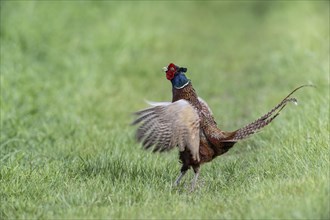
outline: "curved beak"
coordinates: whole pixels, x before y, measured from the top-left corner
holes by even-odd
[[[163,67],[162,69],[165,73],[169,70],[168,69],[167,67]]]

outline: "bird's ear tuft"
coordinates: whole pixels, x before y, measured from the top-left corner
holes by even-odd
[[[178,71],[179,72],[183,72],[183,73],[187,72],[187,68],[183,67],[180,67]]]

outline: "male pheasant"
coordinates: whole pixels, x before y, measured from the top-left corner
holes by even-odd
[[[253,122],[237,130],[229,132],[223,131],[218,128],[213,116],[212,111],[204,100],[197,96],[191,82],[186,76],[187,68],[181,67],[171,63],[167,67],[163,67],[167,78],[172,84],[172,102],[149,103],[151,107],[134,113],[136,117],[132,124],[134,125],[138,124],[136,135],[137,140],[142,143],[145,149],[152,147],[154,152],[158,151],[162,152],[172,149],[177,146],[179,149],[179,157],[182,163],[181,172],[173,185],[177,186],[184,175],[192,167],[195,173],[190,190],[194,190],[199,174],[201,164],[211,161],[216,157],[225,153],[238,141],[246,138],[272,122],[288,102],[297,102],[296,98],[289,98],[295,91],[307,85],[300,86],[294,90],[269,112]]]

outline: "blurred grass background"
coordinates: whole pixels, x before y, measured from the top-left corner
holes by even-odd
[[[190,2],[112,1],[43,1],[1,1],[1,83],[1,160],[1,218],[8,218],[230,218],[329,218],[329,1],[194,1]],[[200,183],[195,193],[189,194],[183,185],[180,190],[172,190],[171,183],[178,176],[180,165],[177,161],[177,152],[159,155],[143,151],[133,138],[134,128],[130,127],[131,113],[146,106],[143,100],[166,101],[171,100],[171,86],[160,69],[170,62],[187,67],[189,76],[199,95],[209,103],[221,128],[225,130],[233,130],[250,122],[269,110],[295,87],[308,83],[316,85],[317,89],[307,89],[297,92],[299,107],[289,106],[272,125],[256,136],[239,144],[227,154],[202,167]],[[191,175],[184,179],[189,186]]]

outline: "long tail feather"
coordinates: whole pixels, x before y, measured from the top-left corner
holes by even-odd
[[[244,139],[255,133],[272,122],[280,113],[287,104],[287,103],[292,102],[296,104],[297,104],[297,99],[289,97],[298,90],[304,87],[310,86],[314,87],[316,86],[310,85],[303,85],[295,89],[288,95],[277,105],[270,111],[269,112],[253,122],[235,131],[233,136],[228,140],[226,141],[235,141],[239,140]]]

